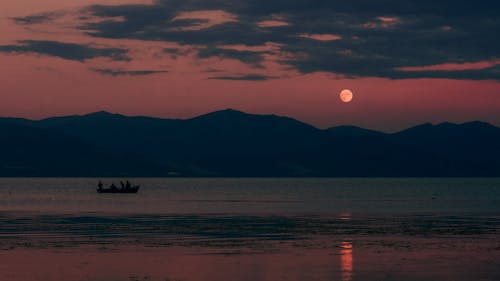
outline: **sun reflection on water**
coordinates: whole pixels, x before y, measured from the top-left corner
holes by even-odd
[[[352,242],[345,241],[340,244],[340,255],[341,277],[341,281],[352,281],[353,277],[353,247]],[[339,215],[340,220],[347,221],[351,220],[351,213],[346,212]]]
[[[353,246],[351,242],[342,242],[341,245],[340,256],[341,262],[340,260],[341,270],[341,280],[344,281],[352,281],[353,273]]]

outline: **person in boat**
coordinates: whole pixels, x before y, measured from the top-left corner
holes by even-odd
[[[118,189],[116,185],[113,183],[112,183],[110,187],[113,191],[114,190]]]
[[[123,181],[120,181],[121,189],[124,190],[125,188],[125,183],[124,185]]]
[[[103,185],[101,181],[100,182],[99,180],[98,185],[99,190],[102,190],[103,189]]]
[[[129,181],[127,179],[126,184],[126,189],[130,189],[131,187],[131,185]]]

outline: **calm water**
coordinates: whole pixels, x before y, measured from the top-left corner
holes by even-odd
[[[337,281],[414,281],[431,280],[439,281],[500,280],[500,179],[181,179],[132,179],[143,186],[138,194],[96,194],[95,187],[98,179],[33,179],[0,179],[0,280],[13,281],[256,281],[300,280]],[[102,179],[105,184],[118,183],[120,179]]]
[[[35,179],[0,179],[0,211],[18,211],[68,213],[91,212],[148,214],[207,214],[212,213],[255,214],[259,213],[274,214],[337,214],[344,213],[365,215],[370,214],[406,214],[421,213],[444,214],[470,214],[487,213],[500,214],[500,179],[134,179],[133,182],[143,186],[137,195],[96,194],[95,190],[98,179]],[[106,185],[114,181],[117,185],[120,180],[104,179]]]

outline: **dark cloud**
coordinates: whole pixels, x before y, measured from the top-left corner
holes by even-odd
[[[250,75],[236,76],[220,76],[210,77],[207,79],[220,80],[225,80],[244,81],[265,81],[267,80],[277,78],[275,77],[259,75],[255,75],[251,74]]]
[[[200,58],[219,57],[229,59],[235,59],[254,66],[259,67],[263,59],[262,52],[246,51],[237,50],[231,49],[225,49],[214,47],[208,47],[199,51],[198,56]]]
[[[164,52],[170,54],[175,55],[180,53],[180,50],[177,48],[166,48],[165,47]]]
[[[116,60],[126,60],[130,59],[126,56],[127,50],[118,48],[99,48],[88,45],[83,45],[71,43],[65,43],[54,41],[45,41],[26,40],[22,41],[19,41],[20,45],[0,45],[0,52],[19,53],[34,53],[62,58],[68,60],[83,61],[98,57],[107,57]]]
[[[12,18],[16,23],[25,25],[38,24],[49,22],[64,15],[64,13],[60,12],[49,12],[47,13],[42,13],[28,16],[24,17],[16,17]]]
[[[151,75],[155,74],[168,73],[168,71],[160,70],[131,70],[111,69],[91,68],[92,71],[105,75],[108,75],[116,77],[117,76],[142,76]]]
[[[419,78],[423,77],[436,78],[465,79],[480,80],[500,80],[500,65],[496,66],[477,70],[445,71],[420,71],[402,72],[398,72],[394,73],[395,78]],[[400,77],[396,77],[399,73]]]
[[[294,67],[304,73],[325,71],[351,76],[400,78],[438,77],[458,79],[500,79],[499,69],[493,68],[479,70],[407,72],[396,70],[401,67],[420,66],[493,60],[500,57],[500,8],[500,1],[401,0],[249,0],[157,0],[154,5],[130,5],[106,6],[100,5],[89,7],[88,11],[96,17],[102,17],[103,21],[88,23],[80,28],[92,36],[110,38],[124,38],[176,42],[180,44],[203,46],[200,50],[199,57],[217,56],[236,59],[252,65],[258,64],[262,59],[261,52],[240,52],[221,50],[218,45],[243,44],[253,46],[274,42],[282,45],[281,51],[289,55],[279,61]],[[182,29],[203,24],[203,20],[172,20],[181,12],[198,10],[222,10],[237,15],[238,22],[229,22],[197,30]],[[341,36],[342,40],[322,41],[300,38],[304,34],[331,34]],[[259,27],[259,21],[273,19],[285,21],[290,25],[275,28]],[[106,17],[123,17],[124,21],[105,21]]]

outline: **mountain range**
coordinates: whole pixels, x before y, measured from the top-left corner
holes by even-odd
[[[438,177],[455,176],[480,177],[500,176],[500,128],[481,122],[471,122],[463,124],[444,123],[436,125],[424,124],[391,134],[350,126],[341,126],[323,130],[290,118],[273,115],[255,115],[229,109],[211,113],[190,119],[164,119],[145,117],[131,117],[105,112],[98,112],[80,116],[55,117],[42,120],[32,120],[16,118],[0,118],[0,176],[100,176],[130,177],[135,176],[174,176],[327,177]]]

